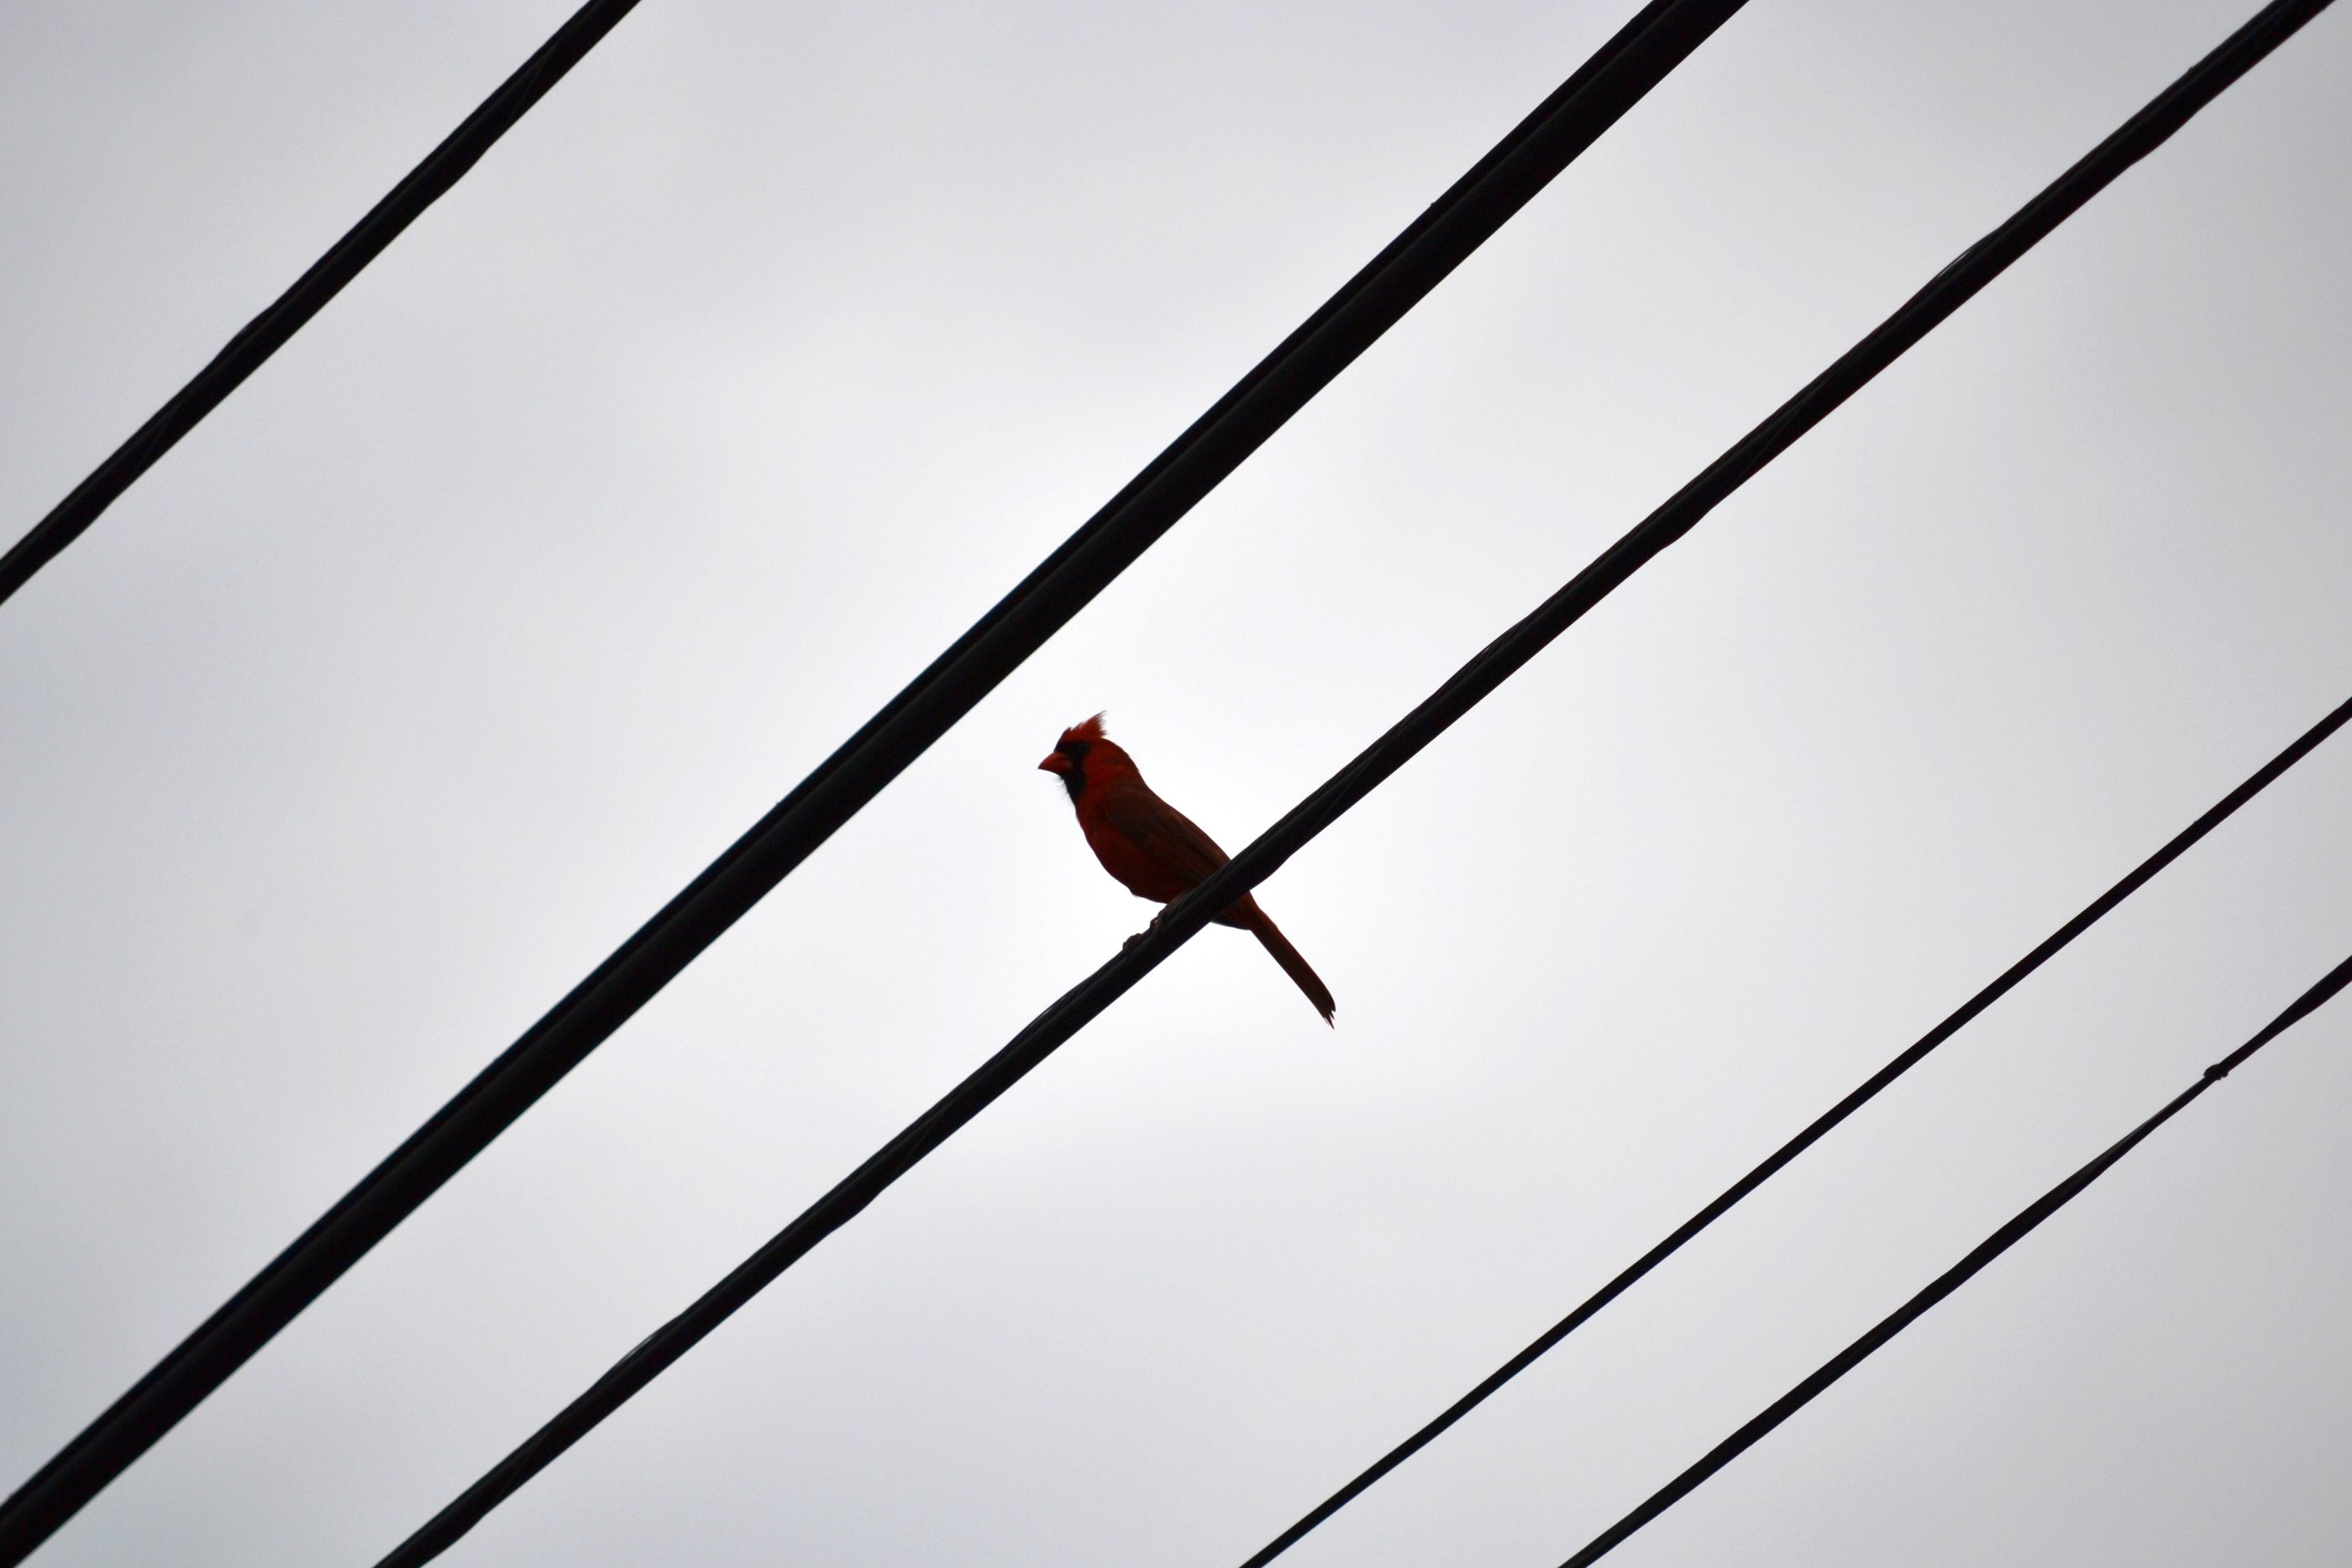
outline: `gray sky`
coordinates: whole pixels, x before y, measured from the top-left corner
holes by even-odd
[[[448,198],[0,616],[0,1486],[14,1487],[730,841],[1533,105],[1632,7],[1498,1],[932,5],[649,0]],[[1265,903],[1339,994],[1328,1031],[1239,934],[1211,931],[478,1531],[453,1563],[1231,1564],[1426,1417],[2037,940],[2352,690],[2352,17],[2328,14],[1297,858]],[[1116,947],[1148,913],[1095,866],[1053,781],[1032,770],[1057,730],[1105,706],[1154,784],[1236,848],[2220,38],[2251,0],[1757,1],[1396,331],[541,1105],[44,1551],[69,1565],[370,1562]],[[1627,1564],[2338,1564],[2352,1552],[2352,1010],[2291,1033],[2057,1220],[1620,1553]],[[2340,738],[1727,1223],[1293,1559],[1309,1564],[1555,1563],[2117,1134],[2352,948],[2352,737]],[[26,528],[442,135],[568,12],[570,0],[415,0],[399,6],[17,0],[0,13],[0,533]]]

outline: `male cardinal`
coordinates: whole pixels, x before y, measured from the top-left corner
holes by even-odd
[[[1230,859],[1208,835],[1149,789],[1127,751],[1106,737],[1099,714],[1063,731],[1056,747],[1037,766],[1059,776],[1070,797],[1085,837],[1104,868],[1137,896],[1166,904],[1190,891]],[[1328,1023],[1332,1022],[1336,1004],[1328,989],[1248,894],[1215,917],[1217,923],[1251,931]]]

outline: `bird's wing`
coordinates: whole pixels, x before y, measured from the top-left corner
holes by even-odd
[[[1195,884],[1224,863],[1229,858],[1204,831],[1171,806],[1147,791],[1123,791],[1104,803],[1103,819],[1121,834],[1130,839],[1157,862]]]

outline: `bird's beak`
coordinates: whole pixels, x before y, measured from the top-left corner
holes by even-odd
[[[1057,774],[1066,774],[1070,770],[1072,764],[1070,758],[1061,751],[1057,750],[1049,755],[1037,765],[1040,769]]]

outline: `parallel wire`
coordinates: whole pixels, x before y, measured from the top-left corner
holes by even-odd
[[[1411,225],[776,807],[0,1507],[0,1568],[19,1563],[232,1374],[501,1132],[557,1083],[1256,449],[1746,3],[1745,0],[1653,0]]]
[[[2347,957],[2258,1032],[2126,1136],[2056,1186],[1969,1252],[1960,1261],[1565,1562],[1561,1568],[1586,1568],[1700,1485],[1846,1374],[2078,1195],[2146,1137],[2232,1071],[2272,1040],[2317,1009],[2352,981],[2352,957]]]
[[[265,310],[240,330],[212,360],[0,559],[0,603],[5,601],[92,525],[106,508],[226,398],[457,181],[637,4],[637,0],[589,0],[382,200]]]
[[[1383,1455],[1244,1563],[1241,1568],[1263,1568],[1479,1406],[1817,1141],[1914,1066],[2352,718],[2352,700],[2347,700],[2109,890],[1914,1043],[1448,1407]],[[2133,157],[2147,152],[2330,4],[2331,0],[2267,5],[2035,201],[2043,201],[2121,144],[2151,134],[2156,138]],[[1998,232],[1966,253],[1937,282],[1998,239]]]
[[[2274,781],[2352,718],[2352,699],[2347,699],[2110,888],[1850,1093],[1842,1099],[1447,1408],[1351,1479],[1244,1563],[1242,1568],[1263,1568],[1483,1403],[1870,1100],[1874,1098]]]
[[[2003,224],[1961,255],[1881,325],[1520,622],[1497,638],[1437,691],[1249,846],[1160,915],[1145,934],[1047,1008],[1006,1045],[676,1318],[656,1330],[574,1400],[380,1562],[379,1568],[413,1568],[439,1555],[494,1509],[1045,1060],[1238,897],[1252,889],[1644,565],[2121,173],[2157,147],[2330,0],[2276,0]]]

